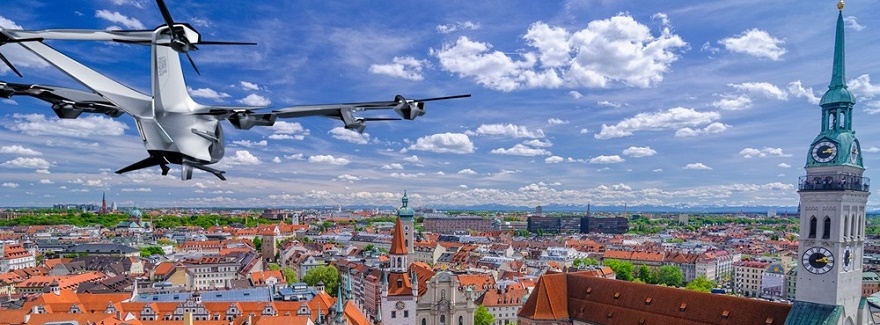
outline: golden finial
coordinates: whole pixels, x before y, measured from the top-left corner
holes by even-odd
[[[842,11],[842,10],[844,7],[844,1],[842,0],[840,0],[837,5],[838,9]]]

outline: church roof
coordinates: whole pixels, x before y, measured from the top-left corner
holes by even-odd
[[[809,324],[824,325],[837,324],[843,312],[842,306],[837,306],[825,305],[807,302],[796,301],[793,305],[788,318],[785,323],[786,324],[794,325],[799,324]]]
[[[392,255],[408,255],[407,248],[404,239],[404,233],[401,219],[399,216],[396,221],[394,232],[392,236],[391,249],[390,247],[389,254]]]

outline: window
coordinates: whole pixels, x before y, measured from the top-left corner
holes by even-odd
[[[809,231],[808,238],[815,238],[816,236],[816,231],[817,221],[815,216],[814,216],[810,218]]]
[[[423,318],[421,322],[421,325],[427,325],[427,321],[426,318]]]
[[[391,316],[392,318],[396,318],[396,311],[392,311],[391,314]]]
[[[409,316],[409,312],[408,310],[404,310],[404,318],[408,318]]]
[[[845,215],[844,217],[844,221],[843,234],[844,238],[848,236],[849,234],[849,215]]]
[[[824,220],[823,230],[823,234],[822,239],[830,239],[831,224],[831,220],[827,215]]]

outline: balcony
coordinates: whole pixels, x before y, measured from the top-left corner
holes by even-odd
[[[798,191],[839,191],[848,190],[865,192],[869,192],[870,182],[870,178],[851,175],[830,174],[828,175],[812,175],[799,177]]]

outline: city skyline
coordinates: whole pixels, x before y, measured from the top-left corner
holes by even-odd
[[[158,168],[122,175],[112,172],[146,156],[130,117],[84,116],[76,120],[58,120],[45,103],[23,98],[0,102],[0,206],[46,206],[66,202],[88,202],[105,190],[119,205],[158,206],[289,206],[373,204],[395,206],[406,188],[415,206],[497,204],[523,206],[563,204],[588,205],[797,206],[797,185],[811,140],[819,131],[819,101],[830,80],[837,1],[814,2],[709,1],[695,5],[618,3],[591,1],[448,4],[388,3],[379,8],[368,2],[255,5],[234,2],[204,3],[167,2],[177,21],[192,23],[208,40],[255,41],[258,46],[204,47],[192,54],[203,76],[184,66],[194,100],[217,105],[284,105],[390,99],[396,93],[413,98],[472,92],[473,98],[428,104],[427,115],[414,121],[369,123],[363,135],[344,130],[340,122],[326,119],[289,120],[250,132],[233,130],[227,123],[227,156],[218,166],[228,170],[226,183],[200,172],[190,182],[159,174]],[[870,128],[880,110],[880,88],[870,78],[880,68],[871,55],[880,51],[878,1],[850,1],[844,10],[847,36],[846,80],[857,99],[853,124],[861,142],[867,178],[880,154],[880,131]],[[7,9],[0,17],[3,28],[151,28],[163,23],[153,1],[107,1],[37,2]],[[90,66],[137,89],[149,90],[148,49],[140,46],[81,42],[50,42],[55,47]],[[12,43],[0,49],[24,74],[23,80],[0,66],[2,81],[74,86],[71,80]],[[880,206],[876,197],[867,203],[870,210]]]

